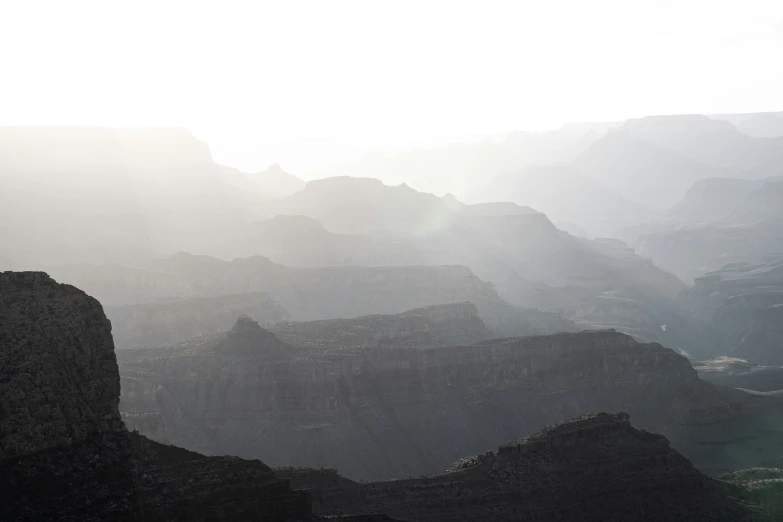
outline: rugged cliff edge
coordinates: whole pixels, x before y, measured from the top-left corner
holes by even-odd
[[[375,483],[355,483],[327,470],[287,469],[278,471],[297,486],[312,489],[314,511],[323,514],[339,514],[344,512],[381,511],[409,521],[513,520],[526,521],[600,520],[647,521],[696,520],[750,520],[765,517],[726,497],[731,488],[698,472],[687,459],[671,448],[664,437],[634,429],[626,413],[601,413],[579,417],[544,429],[530,436],[477,456],[459,460],[447,472],[419,478]]]
[[[287,481],[279,478],[264,463],[228,457],[206,457],[178,448],[162,445],[127,431],[118,412],[120,383],[109,324],[98,302],[72,286],[59,284],[45,274],[30,272],[0,272],[0,487],[0,520],[200,520],[260,518],[266,520],[306,519],[310,514],[310,502],[306,492],[292,490]]]
[[[440,346],[340,346],[316,342],[289,345],[258,326],[245,337],[241,351],[233,333],[201,338],[167,348],[119,352],[122,387],[121,411],[126,422],[152,437],[209,454],[229,454],[260,459],[274,466],[334,467],[352,479],[382,480],[437,472],[461,456],[479,453],[502,442],[536,431],[540,426],[594,411],[629,411],[640,427],[663,434],[704,472],[715,473],[754,466],[764,459],[779,455],[779,441],[783,428],[783,401],[776,397],[765,397],[715,386],[700,380],[687,359],[655,343],[644,344],[614,331],[596,331],[483,341],[474,345]],[[322,331],[326,340],[345,335],[341,320],[330,333],[330,321],[301,326],[300,332]],[[261,433],[265,444],[257,443]]]

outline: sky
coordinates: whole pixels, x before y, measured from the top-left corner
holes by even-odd
[[[563,0],[498,2],[445,0],[393,1],[166,1],[0,0],[0,125],[184,126],[209,143],[218,161],[253,171],[277,160],[290,170],[360,155],[369,150],[391,148],[458,137],[555,128],[569,121],[611,121],[653,114],[783,111],[783,2],[750,0],[606,1]]]

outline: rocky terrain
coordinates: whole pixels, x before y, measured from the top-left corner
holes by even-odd
[[[0,515],[2,520],[232,520],[381,522],[399,520],[596,520],[622,515],[627,520],[670,520],[672,515],[709,520],[765,520],[758,508],[732,500],[733,490],[698,473],[683,456],[670,449],[665,438],[633,429],[626,414],[596,414],[555,426],[489,453],[459,460],[448,472],[429,477],[380,483],[356,483],[328,470],[286,468],[275,472],[260,461],[229,457],[209,457],[184,449],[155,442],[123,426],[117,406],[120,383],[108,321],[97,301],[74,287],[57,283],[42,272],[0,273],[0,345],[2,393],[0,397],[0,485],[4,494]],[[192,346],[189,353],[171,353],[159,363],[182,369],[176,359],[191,359],[204,369],[220,358],[244,361],[245,366],[275,368],[309,352],[284,344],[249,318],[241,318],[228,334],[216,339],[213,352]],[[155,350],[128,350],[124,353],[150,353]],[[268,445],[266,433],[255,444]]]
[[[654,343],[642,344],[619,332],[601,331],[491,340],[472,345],[441,346],[368,344],[339,346],[331,341],[352,336],[344,321],[278,328],[290,345],[251,321],[243,320],[228,333],[194,340],[173,347],[119,352],[122,381],[121,412],[126,423],[155,438],[208,454],[230,454],[262,460],[274,466],[333,467],[353,479],[387,479],[438,472],[462,455],[477,454],[501,442],[534,432],[540,426],[592,411],[623,410],[632,413],[638,426],[664,435],[701,470],[711,474],[749,467],[779,453],[779,439],[783,426],[783,403],[780,399],[717,387],[700,380],[687,359]],[[384,333],[384,322],[367,323]],[[264,433],[264,446],[255,442],[259,433]]]
[[[168,317],[177,317],[186,312],[200,310],[200,330],[219,324],[228,316],[244,307],[243,313],[264,322],[268,312],[247,309],[253,298],[240,294],[263,292],[288,312],[290,320],[305,320],[348,318],[371,314],[396,314],[410,309],[452,302],[471,302],[477,306],[481,318],[494,335],[513,335],[554,332],[572,330],[574,325],[557,314],[513,306],[499,297],[495,288],[462,266],[438,266],[293,268],[280,265],[261,257],[238,259],[228,262],[207,256],[197,256],[181,253],[169,258],[138,265],[70,266],[52,270],[56,277],[80,287],[106,305],[110,315],[124,324],[128,317],[134,317],[137,337],[164,330],[182,341],[193,328],[179,323],[161,325]],[[275,304],[262,305],[276,310]],[[187,296],[188,300],[171,298]],[[220,298],[205,301],[201,298]]]
[[[377,483],[355,483],[328,471],[287,469],[278,471],[297,486],[313,489],[313,511],[329,515],[372,509],[409,521],[509,520],[532,521],[595,520],[684,520],[748,520],[766,518],[760,512],[725,497],[735,490],[698,472],[686,458],[670,448],[666,438],[634,429],[625,413],[603,413],[584,416],[551,426],[527,437],[473,457],[459,460],[448,471],[430,476]]]
[[[279,478],[264,463],[229,457],[206,457],[181,449],[162,445],[125,430],[118,409],[120,383],[109,324],[98,302],[72,286],[58,284],[44,273],[0,273],[0,486],[3,492],[0,520],[203,520],[260,518],[266,520],[306,520],[311,511],[308,493],[292,490],[287,481]]]

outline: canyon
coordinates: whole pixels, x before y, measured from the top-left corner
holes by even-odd
[[[777,455],[783,420],[781,399],[713,385],[701,380],[687,359],[655,343],[639,343],[629,336],[615,331],[595,331],[485,340],[469,345],[436,346],[428,340],[389,336],[387,325],[396,319],[371,316],[347,322],[340,320],[265,329],[250,318],[241,318],[229,332],[196,338],[176,346],[118,351],[122,386],[121,409],[125,423],[156,439],[208,454],[230,454],[260,459],[274,466],[330,467],[353,479],[378,480],[440,472],[461,456],[481,453],[498,444],[534,432],[538,427],[594,411],[627,411],[638,426],[664,435],[701,470],[711,474],[755,466]],[[364,332],[361,342],[354,342],[356,331]],[[266,444],[256,444],[260,433]]]
[[[118,406],[121,381],[111,339],[111,327],[98,302],[72,286],[57,283],[45,274],[4,272],[0,274],[0,358],[0,384],[5,392],[0,395],[0,483],[6,500],[0,504],[0,518],[18,520],[62,519],[95,520],[232,520],[382,522],[496,519],[537,520],[597,520],[620,517],[626,520],[671,520],[672,516],[689,519],[753,521],[767,520],[762,508],[733,499],[743,489],[702,475],[661,436],[634,429],[626,413],[598,413],[571,419],[472,457],[461,458],[444,473],[415,479],[356,484],[327,469],[286,468],[274,470],[259,461],[230,457],[210,457],[154,441],[123,426]],[[244,316],[228,334],[215,338],[214,351],[196,345],[157,362],[181,372],[193,361],[199,368],[214,368],[218,358],[260,362],[251,371],[285,363],[308,350],[283,343]],[[594,332],[595,344],[608,348],[607,332]],[[400,370],[399,359],[391,349],[389,361]],[[518,368],[510,367],[505,380],[511,383]],[[633,342],[628,336],[621,336],[628,348]],[[156,351],[127,349],[124,353]],[[582,351],[574,344],[565,351]]]

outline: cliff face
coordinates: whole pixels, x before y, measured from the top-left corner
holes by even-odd
[[[120,361],[123,389],[121,407],[126,423],[180,445],[212,454],[231,454],[262,459],[270,464],[336,468],[351,478],[384,479],[439,471],[462,455],[479,453],[500,442],[533,432],[540,426],[598,409],[631,411],[640,426],[664,434],[701,469],[711,472],[755,465],[763,455],[776,454],[781,427],[781,404],[776,397],[751,396],[742,392],[718,388],[699,380],[688,360],[657,344],[640,344],[627,335],[606,331],[486,341],[470,346],[333,347],[327,350],[318,343],[285,350],[260,329],[254,342],[248,340],[246,356],[229,355],[225,348],[233,343],[224,335],[163,349],[121,352]],[[258,445],[258,433],[263,433],[264,445]]]
[[[92,434],[109,433],[124,429],[118,410],[120,383],[109,323],[106,319],[99,303],[76,288],[58,284],[45,274],[30,272],[5,272],[0,274],[0,362],[4,378],[1,382],[0,410],[3,414],[0,424],[0,460],[25,455],[69,444],[77,444]]]
[[[220,519],[307,520],[310,514],[310,500],[305,492],[291,490],[287,481],[278,478],[264,463],[228,457],[214,458],[159,444],[127,431],[118,412],[120,383],[109,324],[98,302],[72,286],[58,284],[44,273],[0,273],[0,478],[0,520],[211,520]]]
[[[664,437],[633,429],[625,413],[603,413],[579,417],[545,429],[519,441],[501,446],[495,451],[460,460],[448,472],[419,478],[376,483],[353,483],[327,471],[286,469],[279,472],[298,486],[313,489],[314,511],[324,514],[379,511],[407,520],[434,521],[492,520],[548,521],[581,520],[669,521],[674,520],[752,520],[755,516],[748,509],[726,498],[727,487],[701,474],[679,453],[671,449]]]

